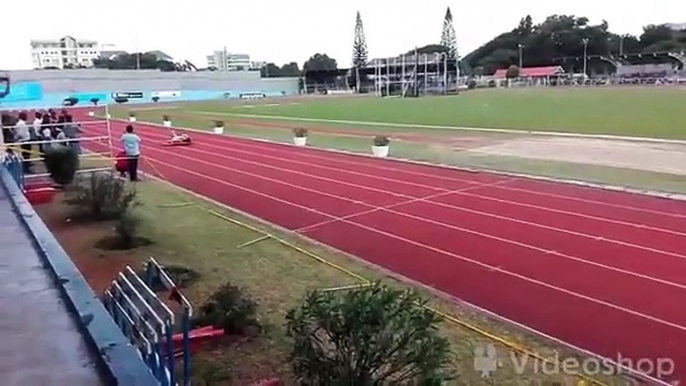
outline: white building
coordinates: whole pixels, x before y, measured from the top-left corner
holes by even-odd
[[[258,69],[262,67],[261,62],[251,62],[249,54],[239,54],[229,53],[222,50],[218,50],[207,56],[207,67],[214,67],[220,71],[245,71],[253,69]]]
[[[62,69],[69,67],[91,67],[93,59],[100,58],[100,48],[97,42],[92,40],[79,40],[70,36],[66,36],[58,40],[31,40],[33,68],[40,68],[54,67]]]

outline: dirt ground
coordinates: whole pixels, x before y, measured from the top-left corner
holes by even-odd
[[[470,151],[475,153],[536,159],[600,165],[680,175],[686,175],[686,144],[638,142],[605,139],[550,137],[529,137],[516,139],[472,149]]]
[[[128,265],[134,266],[142,261],[145,257],[144,251],[124,251],[120,252],[104,251],[94,248],[95,243],[104,237],[112,235],[114,231],[112,223],[99,223],[70,221],[69,216],[69,206],[61,202],[59,194],[52,203],[34,207],[42,219],[53,233],[92,288],[96,294],[101,294],[111,283],[117,273],[121,271]]]

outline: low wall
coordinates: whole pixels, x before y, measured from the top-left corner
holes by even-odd
[[[35,70],[10,72],[11,86],[11,93],[0,101],[0,107],[11,108],[35,108],[61,105],[66,98],[77,97],[80,105],[90,103],[91,98],[98,98],[102,104],[113,103],[115,95],[129,95],[129,103],[148,103],[156,96],[162,101],[185,101],[258,97],[271,97],[299,94],[299,78],[260,78],[259,72],[163,72],[151,70]]]
[[[130,344],[72,261],[35,211],[9,172],[0,163],[0,189],[6,190],[12,205],[22,223],[23,227],[33,241],[38,254],[52,275],[58,290],[90,348],[91,353],[100,369],[104,370],[106,385],[147,386],[155,386],[159,385],[136,349]]]

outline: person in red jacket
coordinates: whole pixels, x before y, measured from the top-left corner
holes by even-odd
[[[128,161],[126,153],[122,151],[117,154],[115,158],[115,168],[117,172],[119,172],[121,177],[125,179],[128,169]]]

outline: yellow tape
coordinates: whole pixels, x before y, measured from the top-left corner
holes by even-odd
[[[271,236],[269,235],[265,235],[247,242],[239,245],[238,244],[237,249],[239,249],[256,244],[260,242],[271,238]]]

